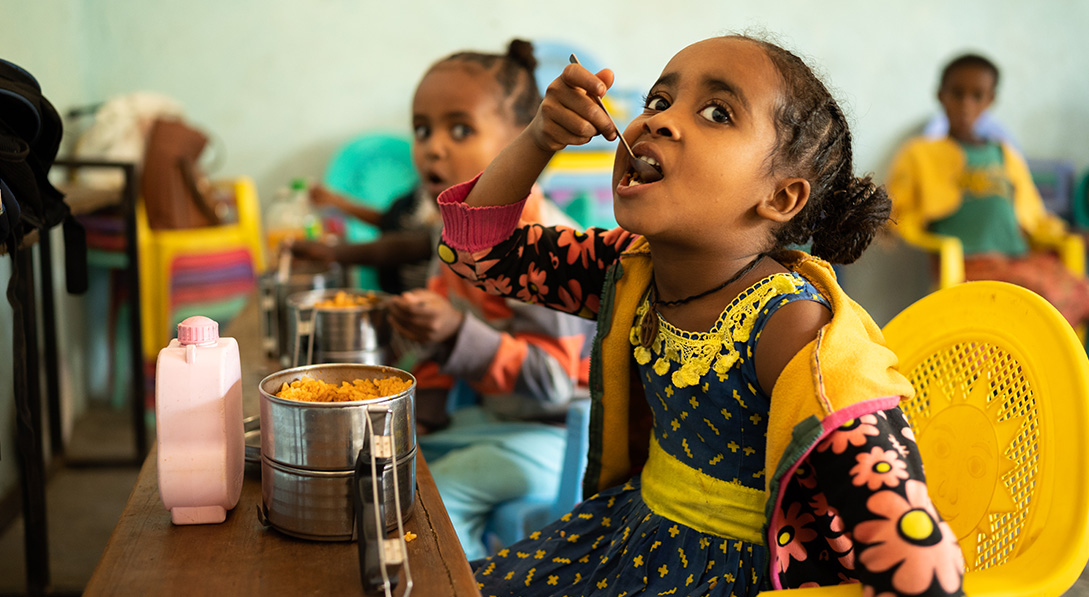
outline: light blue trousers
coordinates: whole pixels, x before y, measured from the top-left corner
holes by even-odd
[[[561,427],[536,423],[498,421],[480,407],[468,407],[455,412],[450,427],[418,438],[419,445],[468,559],[473,560],[487,556],[483,538],[489,515],[495,507],[506,501],[529,497],[552,501],[557,496],[565,446],[565,430]]]

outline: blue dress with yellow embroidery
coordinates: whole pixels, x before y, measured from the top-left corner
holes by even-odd
[[[732,300],[709,332],[695,333],[679,330],[660,318],[657,336],[649,348],[640,347],[634,322],[631,335],[633,353],[654,418],[651,458],[645,471],[625,484],[590,497],[565,516],[523,540],[474,565],[483,595],[658,595],[753,595],[766,586],[767,552],[760,534],[763,521],[765,439],[769,398],[758,386],[752,355],[765,321],[782,305],[802,299],[828,303],[801,275],[790,273],[766,277]],[[753,505],[749,512],[700,511],[699,505],[679,510],[676,504],[722,488]],[[670,475],[674,471],[697,471],[706,487],[675,486],[691,477]],[[645,300],[636,314],[636,323],[650,308]],[[729,528],[737,531],[722,533],[724,519]]]

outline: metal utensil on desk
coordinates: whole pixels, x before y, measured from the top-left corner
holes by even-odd
[[[393,500],[396,516],[397,536],[393,539],[386,539],[386,518],[384,475],[378,472],[385,469],[387,460],[396,471],[397,458],[393,443],[390,423],[391,409],[370,405],[366,409],[366,434],[369,440],[359,452],[356,460],[352,494],[355,514],[361,582],[364,594],[392,597],[392,591],[398,582],[397,567],[402,566],[406,579],[402,596],[407,597],[411,594],[413,582],[409,564],[400,500]],[[395,496],[399,492],[397,476],[392,475]]]
[[[286,284],[290,278],[292,254],[291,241],[285,241],[279,248],[278,266],[276,278],[276,282],[280,284]]]
[[[662,174],[656,167],[645,161],[636,157],[631,147],[616,124],[614,120],[605,107],[601,98],[595,95],[591,95],[592,99],[597,103],[610,119],[617,130],[617,136],[629,155],[629,161],[633,169],[638,176],[641,182],[647,183],[661,180]],[[569,59],[570,63],[582,66],[575,55],[572,53]]]

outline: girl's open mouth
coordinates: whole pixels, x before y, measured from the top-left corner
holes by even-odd
[[[654,157],[643,155],[645,156],[638,156],[636,159],[651,167],[642,166],[638,168],[633,164],[629,164],[629,167],[621,182],[622,185],[631,187],[649,183],[657,182],[663,178],[663,173],[661,165]]]

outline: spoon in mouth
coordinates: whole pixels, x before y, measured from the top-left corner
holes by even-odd
[[[645,183],[655,182],[663,178],[661,171],[656,167],[645,161],[636,157],[631,147],[621,132],[604,105],[601,98],[595,95],[590,95],[597,104],[606,114],[612,122],[617,131],[617,135],[621,143],[628,153],[631,166],[638,178],[638,182]],[[571,63],[581,65],[576,56],[572,53],[569,59]]]

